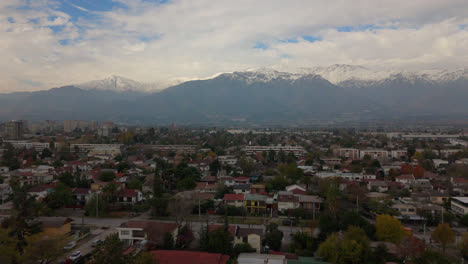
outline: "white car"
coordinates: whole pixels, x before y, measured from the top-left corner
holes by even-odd
[[[64,247],[65,250],[69,250],[74,248],[76,246],[76,242],[72,241],[72,242],[67,243]]]
[[[72,253],[69,257],[70,260],[74,261],[80,258],[81,257],[81,253],[80,251],[76,251]]]

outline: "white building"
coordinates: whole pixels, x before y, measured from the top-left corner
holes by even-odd
[[[451,200],[451,211],[455,214],[461,216],[468,214],[468,197],[452,197]]]
[[[372,158],[370,159],[384,160],[388,158],[389,158],[389,152],[385,150],[377,149],[369,149],[365,150],[361,150],[360,153],[360,158],[363,159],[364,157],[364,156],[368,155]]]
[[[296,156],[300,157],[305,156],[306,152],[303,147],[299,146],[293,146],[287,145],[285,146],[279,145],[275,146],[247,146],[243,149],[247,155],[251,155],[256,153],[260,153],[267,152],[272,150],[276,153],[283,151],[285,154],[292,153]]]

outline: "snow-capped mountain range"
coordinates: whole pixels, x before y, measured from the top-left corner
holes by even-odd
[[[277,79],[281,79],[293,81],[303,77],[314,78],[320,77],[327,80],[333,84],[346,87],[352,86],[356,87],[363,86],[363,87],[388,80],[403,78],[410,82],[420,80],[438,83],[442,83],[464,79],[468,80],[468,68],[463,68],[451,71],[449,70],[429,70],[414,72],[410,71],[392,70],[374,70],[362,66],[339,64],[335,64],[327,67],[311,67],[287,68],[278,66],[258,68],[242,71],[218,73],[205,78],[183,78],[175,79],[169,82],[149,83],[143,83],[118,76],[114,76],[101,80],[96,80],[80,84],[74,85],[79,88],[87,90],[95,89],[98,90],[110,90],[118,92],[130,91],[139,92],[152,92],[159,91],[182,82],[181,80],[191,81],[196,80],[207,80],[217,78],[221,76],[233,79],[241,79],[248,83],[259,82],[268,82]]]
[[[94,89],[99,90],[110,90],[118,92],[124,92],[128,91],[139,92],[150,92],[160,90],[167,87],[161,87],[161,85],[157,83],[143,83],[139,82],[126,78],[118,76],[113,75],[109,77],[101,80],[95,80],[79,84],[75,84],[74,86],[85,90],[90,90]]]

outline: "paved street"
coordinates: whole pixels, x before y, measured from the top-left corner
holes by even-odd
[[[72,253],[71,252],[78,250],[84,255],[90,253],[93,249],[91,245],[93,240],[98,239],[104,240],[109,235],[117,231],[115,229],[123,223],[132,220],[146,220],[150,218],[147,214],[143,214],[136,217],[130,218],[102,218],[84,217],[84,224],[95,227],[91,232],[91,239],[85,239],[85,241],[77,244],[79,245],[63,256],[66,257]],[[284,234],[282,243],[283,247],[283,250],[286,250],[287,245],[291,242],[291,234],[301,230],[301,227],[294,227],[280,226],[279,228]],[[193,221],[189,223],[193,231],[196,238],[198,239],[200,229],[206,222]],[[263,225],[241,224],[237,224],[238,227],[263,228],[265,227]],[[74,224],[82,224],[82,217],[71,217]],[[173,220],[154,220],[160,222],[176,222]],[[216,222],[217,217],[209,219],[209,223]]]

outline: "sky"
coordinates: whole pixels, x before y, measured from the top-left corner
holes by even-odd
[[[229,72],[269,66],[300,67],[326,66],[333,64],[350,64],[382,69],[420,70],[427,69],[453,69],[468,66],[468,0],[310,0],[238,0],[234,1],[212,0],[0,0],[0,92],[39,90],[104,78],[114,74],[142,82],[156,82],[164,85],[175,80],[186,80],[206,77],[221,72]]]

